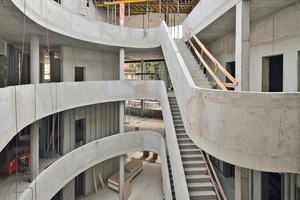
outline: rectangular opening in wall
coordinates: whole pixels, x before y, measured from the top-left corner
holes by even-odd
[[[76,197],[81,196],[83,195],[84,187],[84,172],[82,172],[82,173],[75,177],[75,195]]]
[[[235,79],[235,62],[227,62],[226,65],[226,69]],[[231,82],[226,76],[226,83],[231,83]],[[234,88],[228,88],[228,90],[234,90]]]
[[[265,92],[282,92],[283,90],[283,55],[276,55],[278,56],[263,57],[262,60],[262,91]]]
[[[76,138],[75,145],[76,145],[75,148],[77,148],[83,145],[84,143],[85,145],[85,119],[80,119],[75,121],[75,140]]]
[[[75,70],[75,82],[85,81],[85,67],[77,67],[76,65]]]

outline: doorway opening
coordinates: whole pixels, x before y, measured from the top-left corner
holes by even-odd
[[[84,172],[82,172],[82,173],[75,177],[75,195],[76,197],[81,196],[83,195],[84,187]]]
[[[263,56],[262,77],[262,91],[265,92],[282,92],[283,90],[283,55],[276,55],[278,56],[264,57]]]
[[[262,199],[279,200],[281,200],[282,186],[282,175],[278,173],[264,172],[262,174],[262,182],[263,186],[262,191]]]
[[[75,121],[75,146],[76,144],[75,148],[77,148],[83,145],[84,143],[85,145],[85,119],[80,119]]]
[[[85,81],[85,67],[77,67],[76,65],[75,70],[75,82]]]
[[[226,69],[235,79],[235,62],[234,61],[232,62],[227,62],[226,65]],[[226,76],[226,83],[231,83],[231,82]],[[228,88],[228,90],[234,90],[234,88]]]

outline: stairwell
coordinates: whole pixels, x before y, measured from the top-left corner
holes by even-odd
[[[185,43],[182,39],[174,39],[174,40],[181,55],[186,65],[195,84],[197,86],[201,88],[212,88],[212,86],[205,74],[203,73],[203,69],[201,69],[195,58]]]
[[[182,161],[190,198],[192,200],[217,200],[217,196],[214,190],[214,188],[209,175],[207,175],[207,171],[205,163],[201,151],[193,142],[186,133],[185,130],[179,109],[176,98],[174,97],[169,97],[170,106],[175,128],[176,134],[181,156]],[[173,192],[173,200],[174,198],[174,194]]]

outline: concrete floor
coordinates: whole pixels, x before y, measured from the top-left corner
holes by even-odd
[[[131,195],[129,200],[158,200],[163,199],[162,182],[161,168],[160,163],[160,159],[156,160],[154,163],[152,159],[152,154],[146,159],[142,157],[142,152],[134,152],[129,154],[128,155],[128,159],[134,158],[139,159],[143,159],[143,169],[139,175],[131,182]],[[24,190],[25,188],[29,186],[28,177],[26,172],[22,173],[9,175],[0,173],[0,200],[9,200],[18,199]],[[146,117],[142,118],[134,116],[126,116],[125,131],[134,131],[137,127],[141,130],[150,130],[158,132],[164,135],[164,125],[162,120],[153,118]],[[85,198],[79,198],[77,199],[96,200],[102,199],[109,200],[118,200],[118,193],[111,190],[107,187],[107,183],[105,183],[105,189],[99,188],[98,194],[93,193]],[[40,159],[40,173],[47,166],[59,158],[54,159]]]

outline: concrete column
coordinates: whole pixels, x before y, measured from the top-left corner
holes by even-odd
[[[144,80],[144,74],[143,76],[144,70],[144,60],[141,60],[141,80]],[[141,103],[141,115],[139,116],[144,117],[144,101],[142,98]]]
[[[290,200],[296,200],[296,174],[290,174]]]
[[[122,155],[118,158],[120,158],[119,161],[119,200],[123,200],[123,195],[124,179],[124,156]]]
[[[40,68],[39,57],[39,36],[37,35],[32,35],[31,38],[31,46],[30,65],[30,76],[31,84],[38,84],[40,79],[39,68]]]
[[[282,190],[283,196],[283,200],[290,200],[290,195],[289,191],[290,185],[290,174],[286,173],[284,173],[283,175],[282,173],[283,179],[283,192]]]
[[[250,175],[249,180],[250,178],[250,185],[249,190],[250,188],[249,195],[249,199],[252,200],[262,200],[262,172],[254,170],[249,170]]]
[[[248,91],[249,89],[249,46],[250,24],[250,1],[248,0],[243,0],[236,4],[236,37],[235,46],[236,74],[236,78],[239,83],[237,87],[238,92],[239,91]]]
[[[235,200],[249,200],[249,171],[248,169],[236,166],[235,167]]]
[[[32,181],[36,178],[39,173],[39,123],[38,121],[33,123],[30,126],[30,156],[31,160],[30,167],[30,180]]]
[[[122,200],[123,200],[123,195],[124,177],[124,157],[122,154],[119,158],[119,199]],[[119,109],[119,131],[120,133],[124,133],[125,130],[124,125],[124,114],[125,104],[124,102],[120,102]],[[124,62],[125,54],[124,48],[120,48],[119,62],[120,64],[120,80],[124,80],[124,66],[125,60]]]

